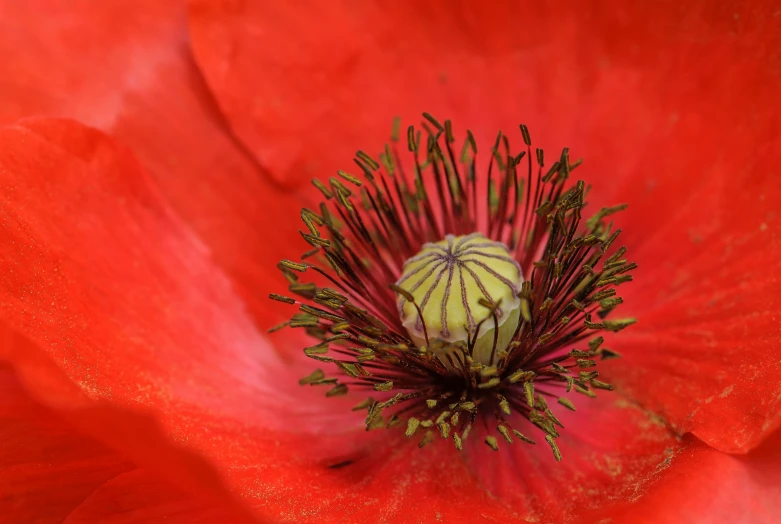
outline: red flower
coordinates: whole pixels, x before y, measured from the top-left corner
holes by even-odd
[[[7,1],[0,7],[0,175],[0,307],[4,337],[0,357],[11,364],[0,369],[0,514],[10,522],[289,521],[596,521],[769,521],[776,515],[781,457],[779,402],[781,255],[778,213],[781,195],[773,153],[781,144],[779,113],[780,32],[774,6],[612,2],[530,7],[468,3],[319,3],[300,10],[269,2],[192,1],[188,11],[176,2]],[[393,115],[415,122],[423,109],[471,127],[482,144],[526,121],[540,146],[567,147],[586,160],[582,175],[593,185],[590,206],[626,201],[630,204],[621,220],[627,246],[639,264],[635,283],[622,293],[639,324],[616,339],[623,358],[605,363],[618,392],[578,406],[559,442],[565,461],[515,445],[478,463],[441,444],[420,450],[381,432],[364,433],[357,417],[315,388],[299,388],[301,338],[260,334],[288,314],[265,297],[281,287],[275,262],[300,257],[298,209],[313,200],[306,181],[344,167],[357,147],[375,150],[385,141]]]

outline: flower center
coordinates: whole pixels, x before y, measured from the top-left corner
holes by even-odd
[[[503,243],[489,240],[479,233],[463,236],[448,235],[444,241],[424,244],[420,252],[404,263],[402,275],[396,285],[408,291],[414,301],[407,300],[404,295],[399,295],[398,304],[402,322],[413,341],[420,346],[428,346],[452,349],[443,355],[452,368],[462,364],[461,357],[469,353],[474,360],[488,366],[492,365],[499,354],[504,352],[515,333],[520,315],[520,291],[523,280],[520,266]]]
[[[596,390],[612,390],[612,386],[598,379],[597,360],[618,356],[604,346],[600,331],[620,331],[636,320],[612,318],[623,301],[615,289],[631,280],[636,264],[625,259],[626,249],[615,245],[620,232],[606,219],[626,206],[605,207],[581,221],[587,188],[583,181],[570,182],[570,175],[581,161],[571,162],[567,148],[547,169],[542,149],[532,150],[528,128],[520,126],[525,150],[513,154],[508,137],[501,132],[487,156],[486,169],[478,168],[476,142],[468,130],[459,156],[455,152],[452,125],[424,114],[423,133],[409,125],[406,136],[407,161],[401,160],[398,125],[394,125],[391,142],[376,158],[360,150],[355,159],[363,178],[341,171],[327,182],[313,181],[325,199],[317,211],[303,209],[300,214],[306,229],[300,234],[311,247],[298,261],[282,260],[278,266],[288,282],[291,296],[271,294],[272,299],[299,307],[299,312],[279,327],[304,328],[314,341],[303,353],[323,366],[300,380],[302,385],[327,387],[326,396],[364,393],[356,409],[366,410],[366,430],[401,427],[407,437],[420,436],[420,447],[433,442],[437,433],[461,450],[471,432],[495,451],[500,441],[535,443],[527,434],[540,431],[558,461],[562,458],[555,440],[562,427],[556,409],[576,410],[570,393],[594,398]],[[317,281],[302,281],[302,274],[315,272]]]

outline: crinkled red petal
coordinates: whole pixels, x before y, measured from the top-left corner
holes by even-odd
[[[188,50],[184,6],[181,2],[161,2],[157,0],[134,0],[105,2],[33,0],[27,1],[0,0],[0,78],[0,124],[12,123],[18,118],[41,115],[73,118],[108,132],[132,148],[175,211],[198,233],[217,261],[228,273],[264,328],[279,323],[282,315],[265,300],[269,283],[279,281],[275,265],[279,258],[297,256],[301,247],[290,240],[298,237],[299,224],[294,211],[302,206],[296,197],[276,189],[264,172],[233,140]]]
[[[221,506],[206,498],[187,495],[148,471],[139,469],[126,457],[79,433],[51,410],[44,408],[29,397],[8,365],[0,365],[0,417],[2,424],[0,435],[0,514],[5,522],[66,523],[70,524],[129,523],[158,521],[175,522],[246,522],[227,506]]]
[[[781,506],[778,494],[781,483],[781,433],[777,432],[744,457],[721,453],[689,437],[691,444],[668,464],[664,465],[664,481],[656,483],[636,504],[617,509],[607,514],[600,512],[585,518],[582,522],[593,522],[595,518],[609,518],[617,524],[676,524],[682,522],[732,523],[736,522],[769,523],[777,521]]]
[[[775,175],[768,145],[753,144],[748,136],[736,146],[735,158],[711,167],[713,176],[705,178],[649,238],[633,238],[627,243],[640,265],[634,282],[625,293],[629,312],[640,319],[639,324],[616,337],[614,344],[626,357],[605,368],[612,380],[624,391],[670,421],[679,433],[690,431],[709,444],[726,452],[747,452],[781,425],[781,393],[779,389],[781,325],[776,317],[781,305],[781,234],[781,188]],[[633,222],[643,220],[635,213],[627,216],[626,230],[632,231]]]
[[[277,415],[280,405],[289,401],[285,387],[297,388],[294,378],[282,369],[266,341],[259,336],[227,280],[210,260],[205,249],[166,207],[133,157],[101,133],[70,121],[37,119],[0,130],[0,158],[2,261],[0,313],[4,321],[32,341],[26,347],[4,344],[1,354],[15,364],[37,398],[58,409],[80,409],[79,427],[129,454],[136,462],[156,468],[192,489],[217,490],[221,483],[208,465],[175,449],[170,438],[202,453],[216,463],[230,454],[214,437],[247,421],[263,420],[266,428],[285,424]]]

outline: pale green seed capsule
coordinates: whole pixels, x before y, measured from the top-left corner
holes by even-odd
[[[434,348],[440,345],[454,345],[465,349],[469,341],[477,338],[473,353],[474,360],[488,366],[498,360],[497,355],[508,346],[515,332],[520,316],[520,300],[518,296],[523,279],[519,264],[511,255],[505,244],[487,239],[481,234],[475,233],[465,236],[447,235],[443,241],[424,244],[420,252],[406,261],[398,286],[408,292],[409,296],[399,295],[398,306],[403,324],[414,342]],[[496,320],[485,303],[499,304],[495,311]],[[498,336],[495,345],[494,336],[498,323]],[[408,300],[410,294],[416,304]],[[414,304],[420,308],[421,316]]]

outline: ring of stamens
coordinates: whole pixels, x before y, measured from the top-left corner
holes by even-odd
[[[626,248],[614,246],[619,234],[606,219],[626,206],[603,207],[587,220],[581,220],[587,189],[584,182],[569,183],[570,174],[581,162],[571,163],[567,148],[547,170],[543,150],[532,151],[529,130],[520,126],[525,150],[512,155],[508,136],[500,133],[489,154],[485,177],[478,173],[476,144],[470,131],[457,158],[452,127],[424,113],[423,131],[407,128],[408,164],[400,159],[398,125],[378,160],[359,150],[354,161],[363,173],[363,179],[340,170],[328,183],[313,182],[326,199],[317,212],[305,208],[300,214],[306,229],[300,233],[312,248],[299,262],[286,260],[279,263],[293,296],[271,294],[272,299],[298,306],[300,312],[279,327],[303,328],[318,342],[304,349],[306,355],[333,370],[327,374],[322,367],[300,381],[302,385],[327,386],[326,396],[344,395],[350,390],[365,390],[370,395],[356,407],[367,411],[366,430],[400,426],[408,437],[422,433],[419,446],[431,443],[437,433],[460,449],[478,420],[486,428],[484,442],[497,451],[499,438],[511,444],[515,439],[534,444],[525,423],[538,428],[558,461],[562,458],[555,440],[563,427],[550,402],[574,411],[571,391],[592,398],[597,389],[612,390],[612,386],[598,379],[597,359],[618,356],[604,346],[599,331],[618,331],[634,323],[635,319],[612,319],[614,309],[622,303],[615,288],[630,280],[635,264],[624,259]],[[418,300],[401,279],[405,264],[427,243],[441,242],[447,235],[466,236],[478,231],[492,241],[502,243],[527,278],[514,295],[520,307],[507,344],[494,343],[491,359],[474,359],[481,321],[499,325],[503,304],[486,296],[478,298],[483,317],[466,326],[467,338],[460,342],[450,339],[446,321],[439,324],[439,336],[426,327],[425,300]],[[403,323],[398,306],[408,302],[421,325],[415,332]],[[313,270],[325,284],[302,281],[302,274]],[[487,201],[478,202],[478,185],[483,185]]]

